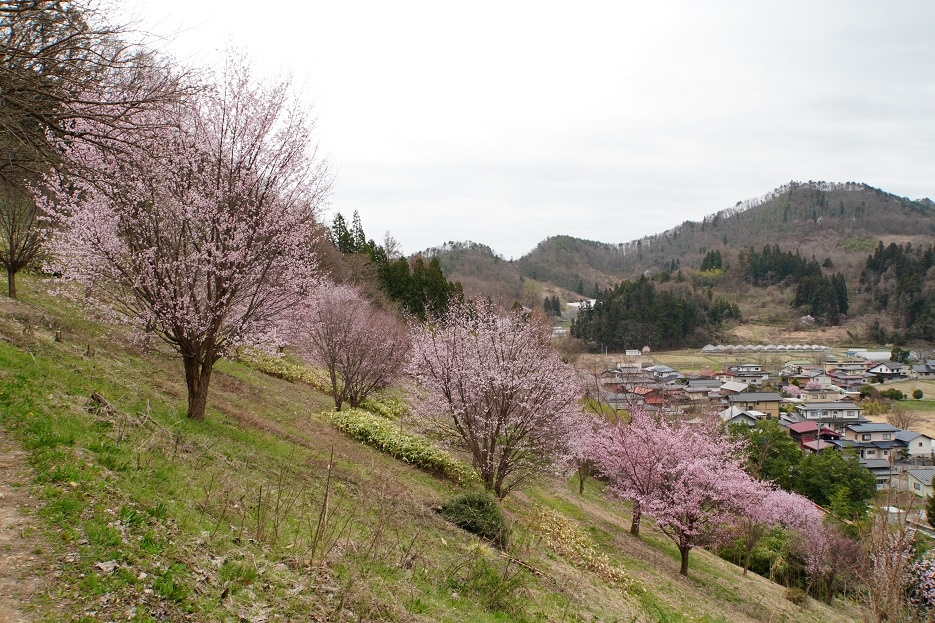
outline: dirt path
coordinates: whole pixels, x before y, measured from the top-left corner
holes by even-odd
[[[29,606],[30,597],[45,586],[44,577],[50,566],[43,558],[43,548],[37,535],[35,512],[39,502],[28,494],[28,484],[31,479],[26,463],[26,453],[13,444],[4,431],[0,429],[0,623],[30,623],[38,618]]]

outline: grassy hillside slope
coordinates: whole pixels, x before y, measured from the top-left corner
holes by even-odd
[[[506,552],[498,551],[440,518],[435,508],[463,488],[353,441],[330,425],[328,398],[309,384],[278,379],[240,363],[221,361],[212,382],[206,421],[185,420],[185,394],[180,362],[169,354],[132,344],[124,329],[85,319],[83,312],[45,294],[46,283],[26,276],[20,286],[22,301],[0,300],[0,430],[25,452],[31,474],[23,481],[6,484],[29,493],[36,504],[19,507],[30,527],[18,529],[44,571],[25,615],[37,621],[494,621],[839,622],[856,620],[860,613],[852,604],[795,606],[783,597],[783,588],[698,549],[692,555],[690,578],[678,576],[678,553],[668,540],[647,526],[641,539],[630,536],[627,506],[605,499],[598,485],[590,481],[584,496],[577,495],[577,483],[546,479],[506,500],[505,509],[515,527]]]

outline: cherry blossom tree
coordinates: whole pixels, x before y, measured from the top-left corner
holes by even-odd
[[[673,423],[663,417],[653,417],[640,410],[633,410],[630,421],[610,427],[595,444],[594,454],[601,473],[608,478],[610,492],[633,501],[634,511],[631,532],[638,535],[640,519],[643,514],[651,516],[660,530],[675,542],[681,557],[680,573],[687,576],[690,550],[714,536],[718,528],[758,504],[766,489],[743,470],[740,455],[744,441],[732,441],[721,433],[718,425]]]
[[[84,285],[89,299],[145,332],[157,335],[181,355],[188,393],[188,418],[203,419],[213,365],[231,346],[277,342],[282,320],[320,282],[311,249],[320,233],[315,216],[329,188],[329,175],[311,147],[312,118],[292,99],[287,81],[269,86],[254,83],[244,60],[231,57],[218,82],[189,103],[152,112],[153,123],[137,125],[118,150],[86,143],[62,144],[69,157],[83,162],[89,174],[77,179],[60,173],[49,180],[55,194],[45,207],[59,227],[51,243],[55,271]],[[93,120],[83,120],[91,132],[95,131]]]
[[[662,486],[642,502],[643,510],[654,519],[657,527],[675,543],[681,555],[680,574],[687,575],[690,551],[709,537],[714,529],[761,501],[754,495],[757,489],[754,479],[743,470],[739,456],[739,444],[702,428],[686,425],[679,428],[670,448],[671,453],[663,465]]]
[[[862,586],[860,596],[867,607],[872,621],[880,623],[927,621],[935,620],[935,599],[935,566],[931,551],[924,553],[925,547],[920,548],[916,529],[909,524],[910,508],[893,517],[890,511],[892,499],[886,499],[861,533],[861,543],[863,551],[862,564],[857,567]]]
[[[25,178],[33,182],[52,165],[68,162],[68,154],[61,151],[58,140],[89,142],[112,148],[121,146],[114,139],[130,139],[142,112],[150,111],[190,94],[196,87],[185,80],[185,73],[154,52],[145,35],[117,22],[103,4],[89,0],[0,0],[0,127],[0,147],[5,156],[0,161],[0,180],[21,188]]]
[[[611,494],[633,501],[630,533],[639,536],[643,501],[653,496],[662,485],[666,460],[670,458],[669,446],[678,433],[676,428],[663,418],[655,417],[640,408],[633,408],[629,420],[623,420],[608,426],[593,437],[593,445],[590,452],[594,458],[597,471],[608,480],[608,490]]]
[[[568,463],[575,472],[578,478],[578,491],[579,495],[583,494],[587,479],[594,475],[597,467],[594,455],[594,449],[606,425],[606,421],[603,414],[590,408],[584,408],[578,414],[578,422],[574,427],[576,432],[570,437],[568,447]]]
[[[486,488],[502,498],[528,478],[559,463],[567,455],[569,439],[579,424],[577,400],[580,388],[574,370],[562,362],[550,346],[551,329],[537,318],[524,315],[520,310],[504,315],[489,303],[481,301],[474,304],[454,303],[444,316],[413,328],[413,350],[408,369],[422,390],[421,416],[445,439],[468,452]]]
[[[805,563],[805,568],[808,579],[807,591],[819,590],[823,600],[830,604],[833,597],[835,584],[842,576],[846,577],[853,573],[861,556],[860,547],[857,541],[844,534],[839,526],[832,522],[810,524],[800,531],[794,548]]]
[[[806,498],[800,495],[776,488],[768,483],[753,480],[748,483],[750,487],[749,495],[759,502],[744,505],[733,519],[731,528],[728,532],[729,536],[740,539],[744,551],[743,574],[746,575],[750,567],[753,550],[766,535],[773,526],[780,526],[793,530],[804,530],[811,526],[821,524],[823,517],[817,506]]]
[[[930,622],[935,620],[935,554],[930,550],[927,554],[913,564],[912,571],[914,582],[912,601],[925,621]]]
[[[347,286],[336,286],[322,289],[306,309],[299,310],[296,341],[308,356],[325,367],[329,374],[336,411],[346,402],[356,408],[375,390],[386,387],[406,363],[410,345],[409,334],[405,325],[394,315],[377,307],[365,299],[354,289]]]

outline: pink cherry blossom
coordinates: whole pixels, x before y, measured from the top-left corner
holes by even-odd
[[[486,487],[501,497],[532,476],[564,461],[567,457],[569,440],[580,424],[578,400],[580,389],[574,369],[561,361],[550,345],[551,330],[538,317],[525,315],[520,311],[504,314],[483,300],[473,305],[454,303],[445,316],[413,328],[413,350],[408,369],[420,387],[422,400],[419,415],[444,439],[468,452]]]
[[[278,342],[281,318],[318,284],[319,274],[311,248],[321,232],[314,218],[330,187],[324,166],[310,148],[312,120],[289,96],[289,85],[257,86],[244,62],[232,58],[217,85],[182,104],[147,111],[127,136],[114,135],[111,127],[105,141],[62,144],[70,160],[81,160],[87,173],[79,178],[53,174],[47,181],[52,191],[44,206],[58,227],[50,248],[54,258],[49,268],[82,285],[89,301],[145,332],[161,338],[182,356],[189,396],[188,416],[203,418],[213,363],[236,345]],[[78,120],[90,126],[79,130],[95,133],[92,121]]]

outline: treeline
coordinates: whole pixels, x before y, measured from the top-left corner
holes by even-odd
[[[766,287],[779,284],[796,285],[796,291],[792,306],[798,309],[803,309],[810,315],[826,323],[834,325],[839,324],[842,315],[846,315],[849,309],[848,292],[844,276],[840,272],[829,276],[822,273],[822,266],[814,257],[807,259],[797,252],[784,251],[776,244],[764,246],[760,252],[750,246],[740,251],[738,257],[741,274],[746,281],[757,287]],[[826,259],[823,265],[828,269],[833,265],[830,259]]]
[[[420,255],[411,260],[404,257],[391,257],[392,251],[365,236],[358,213],[355,211],[350,228],[339,212],[334,218],[329,232],[329,239],[342,254],[358,254],[367,256],[376,267],[376,275],[380,290],[392,301],[399,303],[405,311],[423,321],[429,316],[440,316],[447,311],[450,300],[463,298],[463,291],[460,283],[447,280],[436,257],[427,262]]]
[[[655,284],[644,277],[634,281],[622,281],[614,287],[600,291],[593,306],[584,304],[571,327],[571,335],[592,346],[603,345],[612,350],[620,350],[648,345],[658,349],[675,348],[699,344],[707,340],[721,321],[732,318],[740,319],[739,308],[725,299],[701,296],[696,295],[686,289],[671,289],[657,290]]]
[[[846,315],[849,307],[847,286],[842,273],[835,273],[829,277],[823,275],[809,276],[802,279],[797,286],[794,300],[792,305],[796,308],[805,308],[811,316],[833,325],[839,324],[841,315]]]
[[[742,276],[747,281],[753,285],[763,287],[785,283],[797,283],[802,279],[821,275],[821,267],[815,258],[808,260],[801,256],[798,252],[782,251],[778,245],[766,245],[759,253],[751,246],[741,250],[738,255],[738,259]]]
[[[929,270],[935,265],[935,248],[928,246],[899,245],[892,243],[885,247],[882,240],[867,261],[860,277],[861,288],[869,295],[873,308],[878,311],[886,310],[892,314],[894,326],[889,332],[877,323],[871,329],[871,338],[880,342],[916,340],[935,341],[935,280]]]

